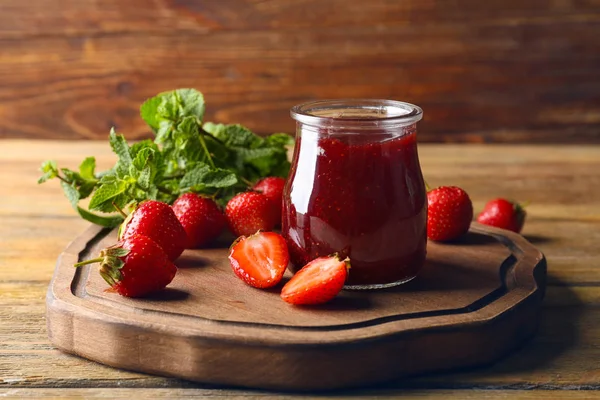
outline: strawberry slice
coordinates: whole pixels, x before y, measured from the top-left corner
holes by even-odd
[[[273,232],[258,232],[255,234],[247,237],[243,236],[239,237],[232,245],[230,251],[229,260],[235,274],[247,284],[253,287],[262,289],[274,286],[280,282],[287,267],[289,262],[289,255],[286,242],[284,238],[278,234]]]
[[[289,303],[297,305],[313,305],[325,303],[333,299],[342,289],[346,280],[350,266],[350,261],[347,257],[345,260],[340,260],[336,254],[331,256],[318,258],[310,262],[294,275],[290,281],[283,288],[281,294],[282,299]]]

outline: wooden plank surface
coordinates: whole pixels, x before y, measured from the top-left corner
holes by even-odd
[[[517,390],[546,389],[566,398],[586,398],[600,392],[571,392],[571,390],[600,390],[600,349],[597,344],[600,333],[600,263],[597,244],[600,235],[600,146],[496,146],[474,145],[421,145],[420,152],[423,170],[431,185],[456,184],[462,186],[473,196],[476,212],[481,209],[486,199],[497,196],[512,196],[532,200],[524,232],[548,257],[549,284],[539,334],[523,350],[490,367],[470,371],[417,378],[394,383],[382,392],[364,392],[370,394],[392,395],[408,388],[438,397],[519,398],[546,398],[539,392],[521,392]],[[175,396],[187,396],[181,388],[194,388],[207,396],[235,395],[252,396],[253,392],[238,390],[220,392],[213,388],[198,387],[183,381],[155,377],[113,369],[60,353],[51,347],[46,337],[44,298],[57,256],[71,240],[89,225],[76,217],[56,184],[36,185],[37,169],[43,159],[52,156],[62,165],[74,167],[87,155],[97,155],[100,165],[107,167],[114,160],[106,143],[3,140],[0,144],[0,166],[4,179],[0,192],[0,295],[0,389],[3,395],[51,397],[59,393],[34,387],[75,388],[73,396],[82,395],[111,397],[111,393],[97,388],[162,388]]]
[[[302,399],[320,399],[324,396],[315,396],[300,394],[283,394],[268,392],[254,392],[243,394],[233,390],[205,389],[124,389],[113,388],[107,389],[71,389],[37,388],[35,389],[18,389],[0,390],[0,395],[4,399],[52,398],[56,400],[79,399],[85,398],[126,399],[138,398],[167,399],[171,400],[196,398],[246,400],[268,398],[274,398],[279,400]],[[580,400],[587,399],[597,399],[598,393],[594,391],[563,391],[559,392],[544,390],[513,390],[509,391],[483,390],[466,391],[462,390],[404,390],[400,397],[404,399],[439,399],[458,398],[468,400],[474,399],[505,400],[545,400],[551,398],[558,398],[567,400],[574,399]],[[346,399],[364,399],[373,398],[373,392],[364,394],[360,391],[353,391],[330,396],[331,398]],[[377,390],[376,397],[381,400],[399,398],[398,393],[387,390]]]
[[[600,142],[600,40],[600,9],[598,0],[576,1],[463,0],[456,2],[373,0],[366,2],[349,2],[345,0],[218,0],[168,0],[151,2],[140,0],[4,0],[0,17],[0,137],[24,138],[104,138],[112,125],[137,138],[149,133],[138,115],[138,105],[148,96],[177,87],[195,87],[206,93],[208,120],[243,123],[262,133],[293,130],[288,107],[310,99],[338,97],[395,98],[419,104],[425,111],[421,139],[428,141],[510,142]]]

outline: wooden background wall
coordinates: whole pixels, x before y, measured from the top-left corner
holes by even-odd
[[[562,0],[125,0],[0,0],[0,137],[81,139],[104,138],[113,124],[130,139],[149,134],[137,111],[142,100],[156,93],[178,87],[195,87],[204,92],[208,106],[208,119],[224,122],[240,122],[260,132],[293,131],[293,124],[288,115],[289,106],[311,99],[338,97],[393,98],[413,102],[425,108],[425,120],[420,127],[422,141],[600,142],[600,1]]]

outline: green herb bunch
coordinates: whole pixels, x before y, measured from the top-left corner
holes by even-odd
[[[54,161],[45,161],[41,168],[43,175],[37,182],[42,183],[54,178],[58,178],[66,196],[80,216],[93,223],[108,227],[115,227],[124,219],[117,211],[131,209],[144,200],[159,200],[170,204],[180,195],[186,192],[195,192],[212,197],[222,205],[237,193],[247,190],[252,183],[263,177],[272,176],[286,177],[291,166],[287,158],[287,147],[293,144],[293,138],[283,133],[278,133],[262,138],[241,125],[227,125],[204,122],[205,103],[202,93],[193,89],[179,89],[159,94],[142,103],[141,116],[156,135],[154,140],[143,140],[131,145],[113,128],[109,135],[109,143],[118,160],[112,168],[106,171],[95,172],[96,163],[94,157],[87,157],[81,164],[78,171],[58,167]],[[80,200],[91,197],[87,210],[79,205]]]

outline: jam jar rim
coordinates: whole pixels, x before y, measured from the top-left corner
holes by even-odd
[[[379,99],[348,98],[350,99],[331,99],[311,101],[299,104],[291,108],[290,113],[291,117],[300,123],[317,127],[327,127],[365,129],[371,129],[408,126],[414,124],[422,119],[423,113],[421,108],[413,104],[402,101]]]

